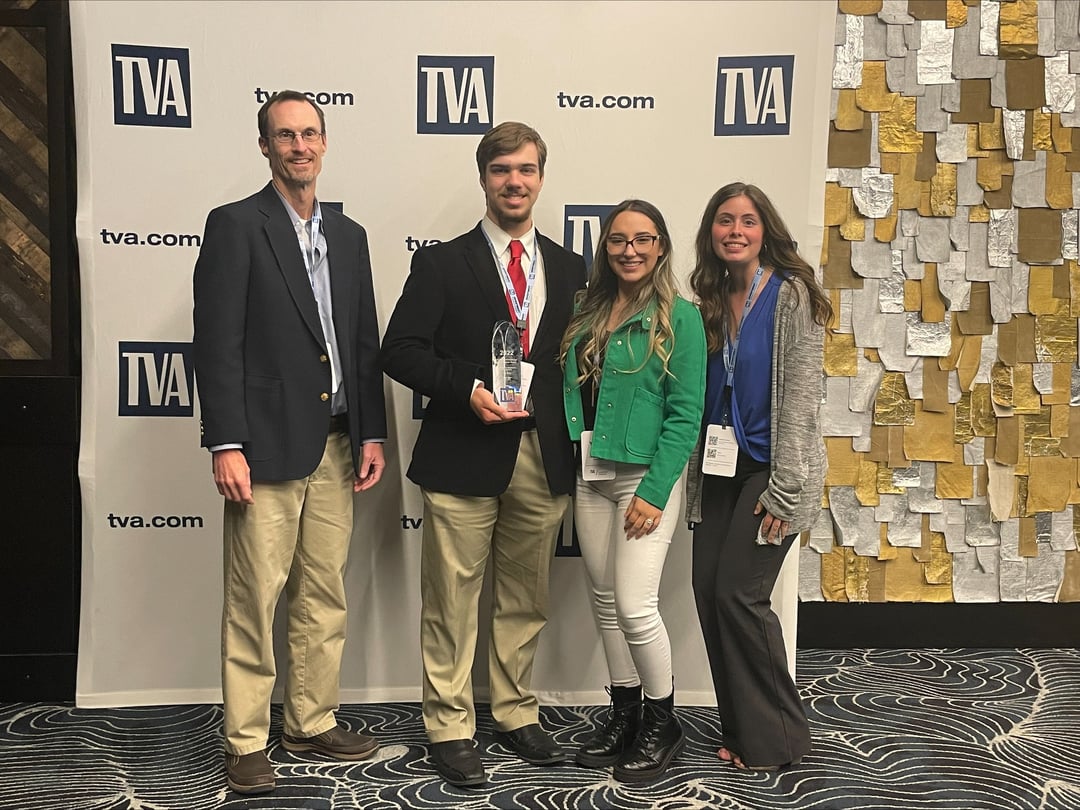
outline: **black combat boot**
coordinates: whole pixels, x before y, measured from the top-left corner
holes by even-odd
[[[614,765],[633,742],[639,731],[642,708],[642,696],[641,685],[631,687],[613,686],[607,689],[611,697],[611,706],[606,724],[597,730],[579,749],[575,758],[578,765],[591,768],[600,768]]]
[[[617,781],[628,783],[643,783],[652,781],[661,776],[684,744],[684,732],[674,713],[673,693],[664,699],[656,700],[646,697],[644,701],[642,724],[638,735],[626,753],[618,762],[612,772]]]

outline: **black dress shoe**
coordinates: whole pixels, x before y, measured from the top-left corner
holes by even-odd
[[[530,724],[508,732],[496,731],[496,738],[499,742],[512,751],[523,760],[532,764],[541,765],[551,765],[563,762],[566,757],[565,753],[545,731],[537,724]]]
[[[429,758],[439,775],[449,784],[460,787],[465,787],[481,785],[486,781],[486,771],[471,739],[459,739],[429,744],[428,748]]]

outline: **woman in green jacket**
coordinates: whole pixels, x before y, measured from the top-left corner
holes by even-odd
[[[562,344],[565,410],[570,437],[581,446],[574,511],[577,532],[611,679],[612,709],[607,722],[586,741],[575,758],[584,767],[614,766],[614,777],[619,781],[641,783],[659,778],[681,747],[685,736],[675,715],[669,638],[658,609],[659,584],[671,536],[679,520],[679,505],[668,503],[696,441],[703,412],[706,348],[703,324],[696,307],[679,297],[672,269],[670,237],[662,215],[652,204],[630,199],[619,204],[604,223],[587,290],[583,292]]]

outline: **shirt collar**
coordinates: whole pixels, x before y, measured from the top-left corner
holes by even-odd
[[[514,239],[486,215],[481,221],[481,227],[493,246],[497,256],[501,257],[508,252],[510,240]],[[532,260],[531,252],[536,242],[536,233],[535,224],[524,234],[518,238],[524,246],[523,258]]]
[[[647,330],[652,328],[656,315],[658,304],[656,295],[654,294],[641,310],[624,320],[612,333],[616,332],[620,329],[629,329],[636,326]]]
[[[299,228],[301,222],[303,221],[284,195],[278,190],[277,186],[272,184],[275,191],[289,216],[295,231]],[[318,222],[321,226],[321,210],[317,197],[313,205],[312,222]]]
[[[646,304],[643,309],[636,313],[624,322],[627,325],[635,323],[642,323],[645,328],[650,328],[658,306],[655,294]]]

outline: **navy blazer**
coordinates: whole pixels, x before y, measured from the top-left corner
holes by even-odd
[[[254,480],[297,480],[312,473],[324,453],[330,418],[331,372],[316,303],[292,222],[272,184],[250,197],[212,210],[208,217],[194,275],[194,359],[202,419],[202,446],[241,443]],[[343,372],[354,468],[363,440],[386,438],[385,404],[379,360],[379,336],[367,238],[364,228],[334,209],[322,206],[322,228],[329,258],[333,317]]]
[[[491,339],[495,323],[509,319],[506,297],[491,250],[479,226],[449,242],[425,247],[414,253],[410,272],[383,339],[383,366],[389,377],[430,398],[408,471],[409,480],[431,491],[472,496],[497,496],[506,490],[514,471],[523,425],[521,421],[485,426],[473,412],[469,403],[475,378],[492,388]],[[539,248],[543,258],[547,297],[539,327],[531,337],[528,361],[536,366],[530,394],[548,485],[554,494],[571,493],[574,480],[574,457],[564,418],[559,346],[570,317],[576,292],[586,286],[584,259],[538,234]]]

